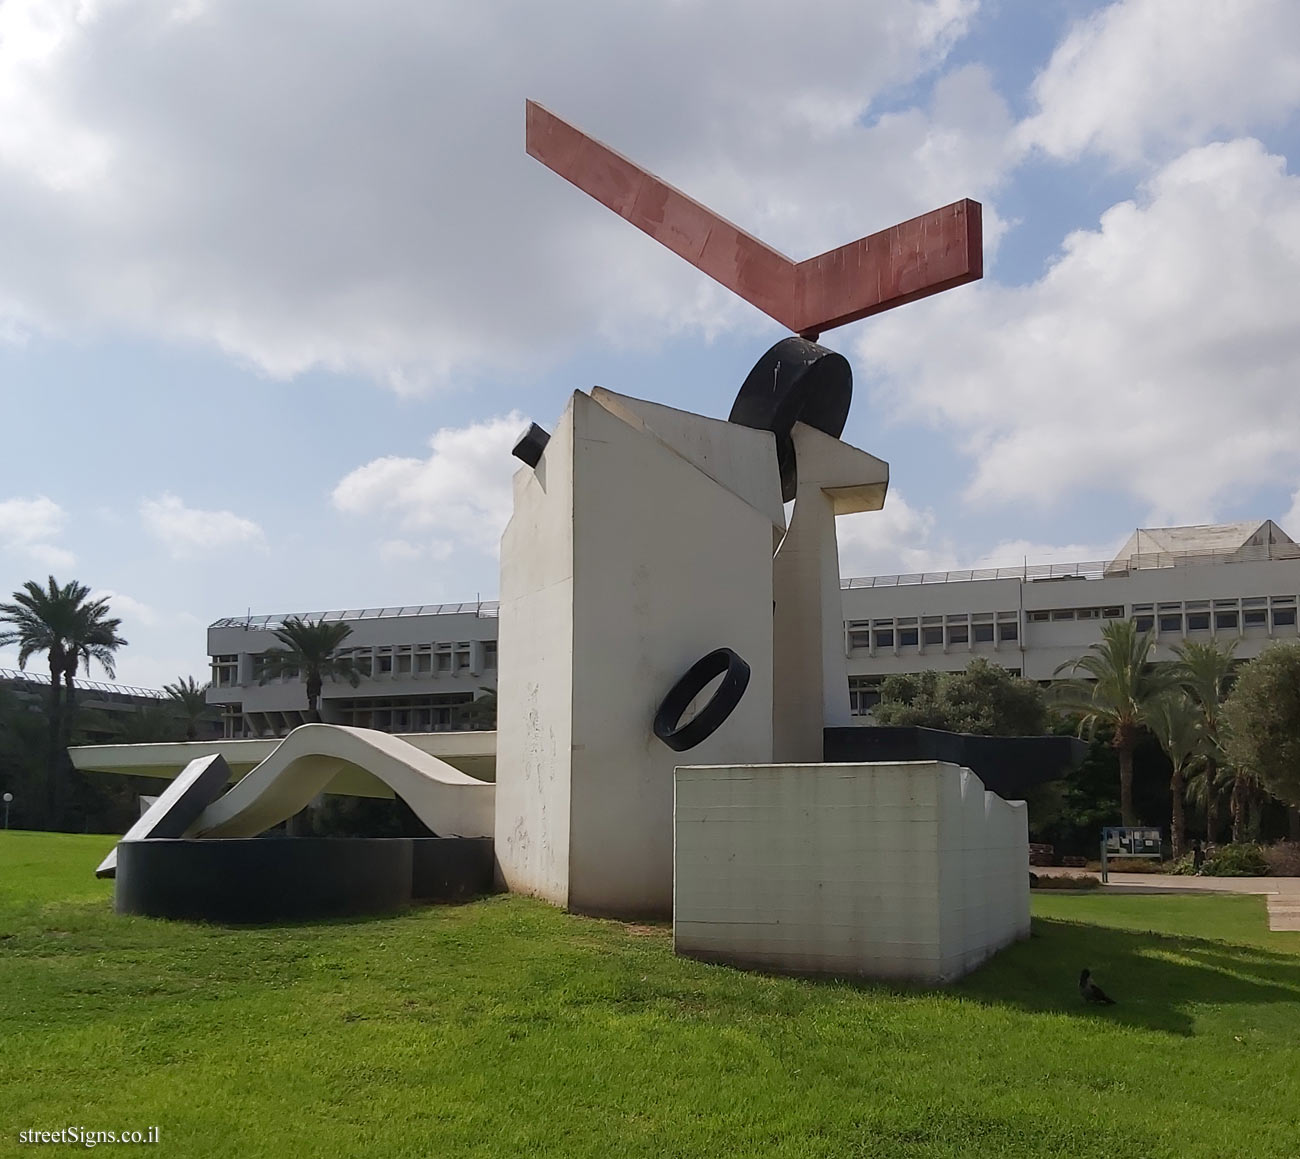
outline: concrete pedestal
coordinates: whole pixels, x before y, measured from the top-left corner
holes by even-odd
[[[1001,948],[1029,933],[1027,810],[1023,802],[1007,802],[987,791],[970,771],[940,761],[889,764],[680,767],[676,770],[674,940],[677,952],[700,959],[793,973],[941,983],[955,981]]]

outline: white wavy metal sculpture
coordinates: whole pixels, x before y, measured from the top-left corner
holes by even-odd
[[[162,795],[131,830],[147,836],[157,828],[163,814],[183,810],[198,816],[186,827],[184,836],[210,838],[251,838],[300,811],[350,765],[366,771],[391,788],[432,832],[440,836],[489,837],[493,835],[495,785],[475,779],[393,735],[372,730],[329,724],[306,724],[292,731],[269,755],[223,795],[213,800],[215,790],[210,783],[180,775],[176,783],[187,782],[178,794]],[[112,873],[116,863],[116,848],[97,871],[104,877]]]

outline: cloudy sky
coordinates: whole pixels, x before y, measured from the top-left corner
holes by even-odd
[[[597,385],[723,417],[744,374],[781,329],[525,156],[524,98],[533,97],[798,260],[966,196],[985,205],[985,280],[825,335],[855,365],[855,399],[845,438],[891,462],[893,484],[885,511],[840,521],[845,574],[863,575],[988,563],[1104,558],[1136,526],[1272,517],[1300,536],[1300,178],[1300,5],[1291,0],[805,0],[796,21],[787,0],[665,0],[661,3],[396,0],[0,0],[0,596],[51,572],[109,595],[128,639],[117,678],[152,687],[190,672],[206,679],[205,625],[218,616],[491,598],[497,591],[496,543],[508,514],[509,446],[528,418],[550,426],[572,390]]]

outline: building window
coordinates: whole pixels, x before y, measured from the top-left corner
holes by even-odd
[[[852,676],[848,679],[851,714],[855,716],[865,716],[881,699],[879,682],[873,678],[857,676]]]
[[[991,643],[994,638],[994,627],[992,623],[973,624],[974,643]]]
[[[923,638],[924,644],[928,646],[937,645],[941,646],[943,643],[943,627],[925,627],[923,630]]]
[[[1210,614],[1207,612],[1189,612],[1187,616],[1187,629],[1189,632],[1194,631],[1202,631],[1209,630],[1210,624]]]
[[[1163,613],[1159,616],[1159,627],[1161,633],[1181,633],[1183,622],[1181,614],[1175,615]]]
[[[1105,607],[1102,611],[1102,616],[1107,619],[1112,619],[1123,618],[1124,614],[1124,610],[1122,606]]]
[[[450,651],[439,651],[436,655],[436,671],[440,673],[446,673],[451,671],[452,657]]]
[[[949,644],[964,644],[968,643],[969,637],[968,627],[964,624],[959,626],[953,625],[948,628],[948,640]]]
[[[1243,618],[1245,627],[1267,627],[1267,611],[1263,609],[1258,609],[1252,610],[1248,609],[1243,611]]]
[[[1136,630],[1139,632],[1145,632],[1151,630],[1154,625],[1154,617],[1151,615],[1138,615],[1134,617]]]
[[[380,674],[391,674],[393,670],[393,658],[391,654],[380,654],[377,658],[377,672]]]
[[[224,738],[241,738],[244,734],[244,726],[242,708],[242,704],[227,704],[222,707],[222,729]]]
[[[1273,627],[1294,626],[1296,623],[1296,608],[1273,608]]]
[[[1219,611],[1215,613],[1215,623],[1216,629],[1223,630],[1237,630],[1239,622],[1237,610],[1231,611]]]
[[[901,646],[916,646],[918,642],[918,629],[913,627],[900,629],[899,634],[899,642]]]
[[[238,655],[217,655],[212,658],[213,684],[218,687],[230,687],[238,685]]]
[[[1028,618],[1030,622],[1045,622],[1049,621],[1051,617],[1051,613],[1047,611],[1033,611],[1028,613]]]
[[[397,666],[396,671],[400,674],[410,674],[412,670],[412,656],[408,653],[397,655]]]
[[[850,651],[860,649],[867,649],[870,645],[870,634],[867,629],[849,631],[848,637],[849,647]]]
[[[1000,642],[1015,642],[1018,638],[1018,624],[1011,622],[1003,622],[998,625],[998,637]]]
[[[1051,612],[1051,617],[1052,621],[1069,621],[1075,619],[1075,611],[1071,609],[1058,609]]]
[[[486,641],[484,644],[484,665],[486,669],[496,669],[498,658],[498,645],[497,641]]]
[[[892,649],[894,646],[894,631],[891,629],[877,629],[874,631],[875,645],[876,649]]]
[[[427,674],[432,672],[432,654],[427,653],[421,653],[416,656],[416,672],[420,674]]]
[[[455,655],[455,666],[457,671],[466,671],[470,668],[471,656],[469,648],[467,644],[458,645]]]

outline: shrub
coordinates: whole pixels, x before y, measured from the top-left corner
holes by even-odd
[[[1223,846],[1217,849],[1213,857],[1206,860],[1201,873],[1206,876],[1239,877],[1266,876],[1269,866],[1260,847],[1253,844],[1241,843]]]
[[[1178,859],[1169,863],[1163,872],[1174,875],[1187,876],[1198,875],[1193,853],[1188,852]]]
[[[1099,879],[1089,876],[1078,876],[1058,874],[1039,874],[1031,876],[1031,887],[1037,889],[1076,890],[1092,890],[1100,888],[1101,884]]]
[[[1266,847],[1261,851],[1268,868],[1268,876],[1300,876],[1300,844],[1294,842],[1282,841]]]
[[[1135,858],[1108,858],[1107,863],[1108,872],[1133,873],[1161,873],[1166,872],[1164,863],[1155,859]]]

